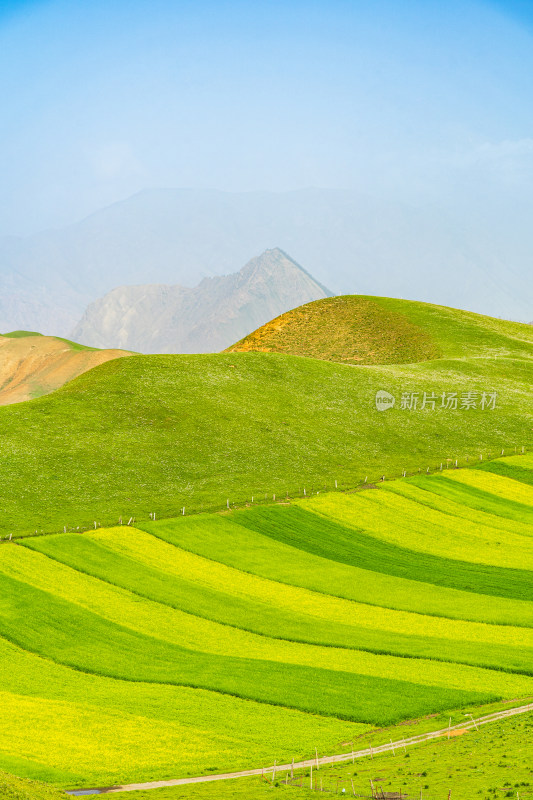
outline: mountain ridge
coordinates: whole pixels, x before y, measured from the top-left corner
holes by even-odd
[[[309,188],[285,192],[227,192],[207,190],[149,189],[95,212],[74,225],[26,236],[0,238],[0,330],[36,328],[45,334],[67,336],[79,320],[87,305],[120,285],[155,283],[194,286],[204,277],[235,272],[254,255],[276,245],[286,251],[336,294],[358,293],[376,296],[393,296],[456,307],[494,316],[526,321],[532,319],[533,295],[529,275],[528,246],[500,227],[496,212],[466,219],[459,209],[442,208],[431,204],[417,206],[347,190]],[[514,224],[524,230],[519,219]]]
[[[115,347],[149,353],[186,353],[219,351],[278,314],[311,300],[329,296],[330,292],[286,253],[279,248],[272,248],[248,262],[239,272],[223,276],[204,277],[197,287],[190,288],[179,285],[157,284],[118,287],[90,305],[72,333],[72,338],[85,344],[100,347]]]

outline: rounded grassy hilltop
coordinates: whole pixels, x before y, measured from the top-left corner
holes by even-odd
[[[392,364],[421,362],[448,356],[472,355],[474,350],[482,350],[484,356],[488,347],[500,355],[509,355],[509,337],[533,342],[533,336],[523,330],[526,326],[445,307],[397,299],[347,295],[318,300],[289,311],[262,326],[228,349],[227,353],[253,351],[282,353],[350,364]]]

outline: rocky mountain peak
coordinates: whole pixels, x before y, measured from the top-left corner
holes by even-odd
[[[100,347],[117,347],[148,353],[173,353],[212,352],[221,350],[279,314],[305,303],[332,294],[280,248],[273,248],[252,259],[238,272],[229,275],[205,278],[195,288],[186,288],[180,285],[151,284],[119,287],[90,305],[71,335],[75,340],[88,345]]]

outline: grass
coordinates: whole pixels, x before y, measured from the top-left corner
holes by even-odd
[[[135,597],[107,583],[95,580],[42,557],[28,553],[21,558],[18,554],[4,560],[2,571],[10,575],[25,573],[27,582],[64,599],[77,595],[92,599],[77,602],[111,621],[144,633],[197,650],[230,656],[237,652],[246,652],[251,658],[299,664],[390,678],[403,674],[406,679],[426,684],[493,692],[497,686],[490,673],[458,668],[452,675],[447,665],[425,663],[424,670],[396,658],[376,659],[366,653],[416,657],[526,673],[532,672],[533,639],[528,629],[482,625],[388,612],[384,609],[339,602],[328,603],[326,598],[279,585],[264,586],[248,576],[236,574],[227,586],[246,584],[253,602],[248,601],[242,614],[235,613],[236,590],[219,591],[218,604],[213,593],[206,596],[204,605],[184,602],[177,592],[171,608]],[[513,684],[514,692],[523,693],[533,689],[532,681],[517,679]],[[187,570],[192,564],[186,553],[179,553],[179,563]],[[118,564],[112,562],[107,573],[110,581]],[[216,572],[216,565],[203,564],[203,570]]]
[[[446,737],[411,748],[362,760],[352,764],[322,768],[317,775],[326,791],[352,793],[352,782],[357,793],[370,795],[371,781],[385,792],[401,791],[413,797],[445,798],[449,791],[457,798],[479,797],[485,800],[508,797],[529,799],[533,794],[533,773],[530,742],[533,731],[533,721],[530,714],[496,722],[448,739]],[[309,790],[286,787],[290,796],[312,796]]]
[[[0,335],[6,338],[23,338],[39,336],[39,337],[44,335],[40,333],[31,331],[18,330]],[[53,338],[63,342],[68,345],[73,350],[77,351],[88,350],[90,351],[98,349],[92,347],[83,345],[65,338],[54,336]]]
[[[1,335],[7,338],[23,338],[35,336],[43,336],[38,332],[20,330],[16,330],[18,331],[13,331],[8,333],[0,334]]]
[[[109,783],[181,776],[271,762],[276,758],[304,757],[316,744],[331,750],[346,736],[358,736],[369,727],[329,717],[317,717],[288,709],[246,701],[231,696],[184,687],[126,682],[79,672],[29,653],[5,641],[0,643],[0,660],[3,676],[0,760],[23,753],[32,761],[31,771],[49,781],[51,770],[55,770],[53,781],[64,786],[103,785]],[[28,771],[27,764],[21,764],[22,775]],[[16,770],[12,760],[9,768]]]
[[[320,495],[307,502],[146,523],[146,531],[127,526],[89,532],[30,537],[0,546],[0,667],[1,675],[0,767],[31,777],[40,777],[62,786],[106,785],[237,769],[306,757],[317,747],[321,753],[342,751],[343,743],[382,737],[381,727],[422,720],[411,728],[417,731],[494,701],[533,696],[533,602],[490,594],[508,573],[520,573],[525,593],[532,573],[424,553],[418,528],[428,507],[414,497],[434,496],[403,480],[410,498],[381,489],[370,493],[385,499],[371,505],[373,513],[387,515],[386,500],[400,503],[413,522],[412,550],[386,540],[381,530],[363,530],[359,496]],[[491,481],[495,523],[512,542],[527,540],[527,526],[504,515],[523,489],[480,472],[480,479]],[[430,509],[431,535],[449,537],[449,521],[463,518]],[[437,585],[443,573],[474,581],[476,592]],[[464,510],[468,541],[474,537],[468,505]],[[470,490],[457,470],[449,485]],[[402,577],[382,572],[399,566],[406,572]],[[449,511],[458,501],[436,498]]]
[[[471,487],[495,494],[507,501],[513,509],[516,503],[522,516],[522,521],[531,521],[533,509],[533,489],[529,483],[485,471],[475,470],[466,470],[464,471],[455,471],[448,474],[448,479],[457,481]]]
[[[394,545],[373,536],[343,526],[319,515],[315,515],[300,507],[293,506],[288,509],[279,508],[263,508],[252,511],[239,512],[235,515],[240,524],[307,552],[349,565],[380,573],[422,581],[470,592],[504,597],[520,600],[529,600],[531,596],[531,574],[528,570],[508,569],[443,558]],[[354,504],[351,518],[359,524],[360,504]],[[378,507],[374,517],[378,526],[380,516],[385,516]]]
[[[531,354],[532,337],[526,326],[441,306],[387,298],[349,295],[322,299],[307,304],[284,314],[261,327],[230,348],[227,352],[242,352],[257,351],[283,353],[355,364],[391,364],[417,362],[438,358],[486,355],[509,356]]]
[[[405,361],[354,366],[286,354],[253,352],[195,356],[136,356],[99,366],[48,397],[1,409],[0,536],[13,533],[16,540],[0,544],[0,769],[66,786],[106,785],[239,769],[340,751],[352,742],[378,741],[395,730],[425,730],[494,702],[520,703],[518,698],[533,695],[533,631],[530,456],[490,462],[495,468],[424,476],[447,458],[465,460],[529,443],[532,329],[437,307],[366,298],[359,310],[393,326],[389,340],[374,326],[358,337],[376,361]],[[399,404],[383,414],[375,410],[374,397],[378,389],[402,392],[497,391],[495,410],[403,410]],[[344,488],[406,470],[417,476],[351,495],[322,493],[324,485]],[[135,524],[94,529],[94,520],[116,526],[119,516]],[[225,513],[189,514],[227,506]]]
[[[62,792],[44,784],[44,783],[17,777],[0,770],[0,795],[3,800],[62,800],[66,800],[67,796]]]
[[[284,544],[263,534],[232,522],[232,516],[212,515],[202,515],[186,519],[166,520],[154,523],[141,523],[144,529],[179,547],[246,572],[250,572],[271,580],[308,589],[323,594],[376,606],[455,619],[530,627],[533,622],[533,610],[530,603],[451,589],[427,582],[395,577],[339,563]],[[38,547],[49,547],[41,536],[33,540]]]
[[[396,491],[392,483],[376,490],[341,496],[322,495],[314,498],[304,506],[307,510],[317,512],[351,529],[355,517],[358,530],[402,548],[408,540],[410,548],[437,557],[507,568],[533,568],[533,543],[531,526],[526,524],[508,525],[503,536],[501,528],[494,525],[492,519],[477,515],[476,521],[456,517],[448,507],[447,513],[429,507],[418,499],[410,498]],[[456,536],[458,523],[461,530],[461,537]],[[505,537],[505,547],[501,543]]]
[[[529,453],[517,459],[512,457],[504,459],[499,459],[477,465],[476,469],[512,478],[524,484],[533,485],[533,459]]]
[[[121,626],[69,602],[4,575],[2,581],[4,596],[0,604],[0,634],[17,645],[50,659],[86,672],[126,680],[206,688],[243,698],[357,722],[387,724],[408,716],[418,716],[429,707],[433,711],[455,707],[470,702],[488,702],[492,697],[481,692],[426,685],[343,670],[333,670],[325,665],[317,668],[284,660],[264,660],[208,653],[189,649]]]
[[[438,346],[423,328],[409,321],[405,314],[386,309],[374,299],[358,296],[343,296],[327,298],[309,303],[280,316],[258,329],[230,348],[226,352],[238,352],[257,351],[283,353],[345,363],[360,364],[407,363],[437,358],[440,354]]]
[[[159,518],[177,516],[184,505],[188,512],[213,510],[262,496],[296,496],[332,486],[352,487],[366,480],[435,468],[446,458],[460,460],[531,443],[531,329],[523,326],[422,304],[371,300],[387,313],[401,314],[435,341],[442,356],[425,362],[355,366],[277,353],[238,353],[190,356],[132,356],[97,367],[52,394],[26,403],[0,408],[0,432],[4,450],[0,466],[0,535],[92,527],[94,520],[111,525],[121,517],[147,521],[154,510]],[[401,392],[461,393],[465,391],[496,391],[499,399],[495,410],[401,410]],[[398,398],[395,407],[382,414],[375,409],[375,393],[386,388]]]
[[[510,533],[531,536],[531,525],[515,520],[509,520],[481,510],[469,507],[461,503],[436,494],[419,487],[431,488],[432,484],[426,484],[425,480],[420,482],[418,487],[408,480],[389,482],[383,487],[386,491],[414,501],[425,508],[442,512],[449,520],[450,524],[454,524],[463,530],[463,521],[467,520],[485,532],[487,528],[493,533],[498,530],[501,535]],[[464,526],[469,530],[470,526]]]
[[[517,522],[531,525],[533,521],[533,508],[526,504],[517,502],[472,485],[463,484],[458,480],[439,475],[433,475],[430,479],[415,477],[408,479],[415,485],[425,490],[442,496],[458,502],[470,508],[502,517]]]
[[[533,731],[533,723],[530,716],[518,716],[494,723],[449,739],[445,737],[392,753],[383,754],[330,766],[324,765],[313,771],[313,781],[327,793],[352,796],[352,785],[358,795],[371,797],[371,780],[377,791],[399,792],[412,798],[445,798],[451,790],[451,796],[463,799],[475,796],[483,800],[518,796],[527,800],[533,793],[533,770],[529,756],[529,740]],[[286,772],[278,772],[273,784],[271,771],[266,780],[258,777],[173,787],[137,792],[135,796],[143,800],[208,800],[215,797],[230,800],[260,797],[283,800],[317,797],[310,789],[310,770],[295,770],[295,781],[285,786]],[[384,729],[374,743],[399,740],[414,731],[404,729]],[[356,750],[368,745],[362,740],[355,743]],[[448,720],[440,719],[441,727],[446,727]],[[434,720],[433,728],[439,727],[438,721]]]

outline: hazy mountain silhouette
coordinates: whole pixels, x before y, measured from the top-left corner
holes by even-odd
[[[330,293],[284,252],[275,248],[248,262],[238,273],[221,277],[205,278],[196,288],[188,288],[178,285],[156,285],[123,286],[113,290],[101,299],[91,304],[71,335],[75,340],[91,346],[107,347],[109,343],[121,348],[148,353],[194,353],[220,351],[279,314],[309,301],[325,297]]]
[[[395,296],[465,308],[473,311],[525,321],[531,319],[533,296],[527,228],[518,212],[501,220],[501,209],[482,209],[466,218],[461,209],[426,204],[412,205],[366,197],[352,191],[312,189],[278,193],[270,192],[233,193],[203,190],[151,189],[101,210],[75,225],[22,238],[11,237],[0,239],[0,330],[37,328],[45,333],[68,335],[89,303],[118,286],[150,283],[195,286],[205,277],[233,273],[256,254],[279,245],[334,292]]]

